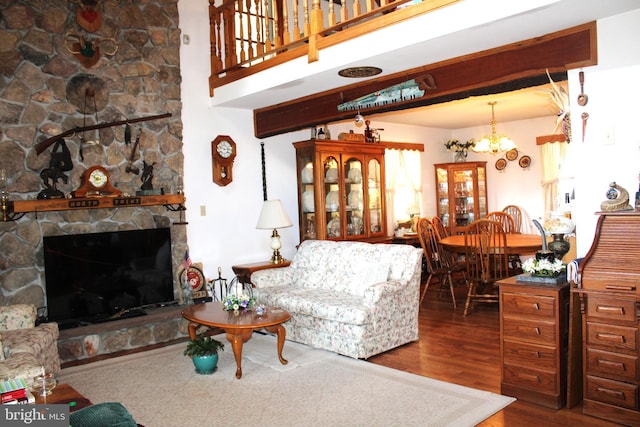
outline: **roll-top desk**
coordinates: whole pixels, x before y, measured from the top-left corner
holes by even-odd
[[[585,414],[632,426],[640,426],[640,353],[639,349],[640,299],[640,209],[617,212],[603,212],[599,217],[592,246],[580,265],[581,287],[571,290],[579,294],[582,319],[583,382],[583,410]]]

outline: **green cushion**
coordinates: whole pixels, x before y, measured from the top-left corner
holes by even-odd
[[[137,427],[137,424],[131,415],[122,404],[115,402],[106,402],[92,405],[81,409],[70,414],[70,427]]]

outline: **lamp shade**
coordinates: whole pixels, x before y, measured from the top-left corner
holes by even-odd
[[[264,201],[260,215],[256,227],[258,229],[274,229],[290,227],[293,225],[284,208],[281,201],[277,199],[275,200],[268,200]]]

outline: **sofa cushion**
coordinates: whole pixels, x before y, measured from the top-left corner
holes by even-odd
[[[34,305],[26,304],[14,304],[7,306],[0,306],[0,331],[8,331],[20,329],[34,328],[37,315],[36,309]]]
[[[388,262],[378,260],[376,261],[362,261],[359,265],[355,266],[353,275],[350,284],[346,287],[345,291],[355,296],[364,296],[366,289],[375,284],[387,281],[390,267]]]
[[[371,309],[365,306],[362,298],[358,298],[348,293],[334,291],[326,289],[309,289],[293,287],[269,287],[261,289],[261,295],[266,304],[284,308],[293,314],[300,315],[305,315],[332,320],[338,322],[354,324],[365,324],[371,322]]]

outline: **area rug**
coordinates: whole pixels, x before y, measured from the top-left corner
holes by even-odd
[[[252,339],[244,344],[242,365],[243,375],[240,380],[235,378],[236,365],[231,347],[222,335],[215,337],[225,343],[225,351],[220,354],[218,369],[209,376],[195,373],[191,360],[182,354],[186,343],[63,369],[59,376],[59,382],[68,383],[94,403],[114,401],[123,403],[138,423],[148,426],[226,426],[231,425],[254,426],[388,426],[392,425],[415,426],[473,426],[510,404],[516,399],[440,381],[357,360],[287,341],[282,355],[290,361],[285,367],[277,360],[276,337],[254,333]]]

